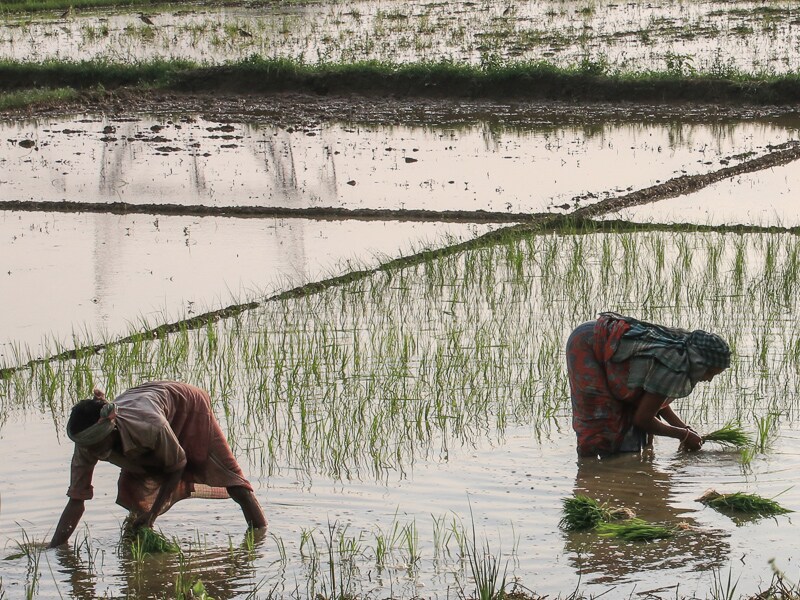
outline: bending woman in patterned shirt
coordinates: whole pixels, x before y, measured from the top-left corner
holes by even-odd
[[[204,390],[188,384],[162,381],[146,383],[126,391],[109,403],[101,391],[95,390],[93,398],[81,401],[73,407],[67,426],[67,434],[75,444],[71,465],[70,487],[67,492],[68,500],[49,547],[56,547],[66,542],[78,524],[84,512],[84,501],[93,498],[92,475],[98,459],[120,466],[117,503],[132,512],[131,527],[152,526],[156,518],[180,500],[190,497],[215,498],[231,498],[238,503],[249,526],[256,529],[266,528],[267,521],[249,483],[245,478],[212,411],[209,396]]]
[[[690,331],[651,324],[610,312],[600,314],[597,320],[582,324],[572,332],[567,343],[566,353],[573,412],[573,428],[577,435],[577,448],[579,456],[605,456],[621,452],[636,452],[651,442],[653,434],[679,439],[683,447],[689,450],[698,450],[703,445],[700,436],[669,407],[673,399],[688,396],[699,381],[708,381],[730,366],[731,351],[727,343],[718,335],[700,330]]]

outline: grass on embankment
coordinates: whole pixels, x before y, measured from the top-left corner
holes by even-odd
[[[446,97],[541,99],[605,102],[625,101],[644,102],[682,101],[747,104],[789,104],[800,100],[800,73],[764,76],[736,72],[686,75],[672,72],[609,73],[602,63],[585,62],[567,69],[544,62],[500,62],[477,66],[449,61],[396,64],[373,61],[342,64],[308,64],[287,59],[252,58],[219,66],[200,66],[184,61],[155,61],[132,64],[119,64],[102,61],[25,63],[8,61],[0,62],[0,90],[8,92],[22,89],[66,87],[80,89],[142,86],[166,90],[194,92],[215,91],[261,93],[288,91],[324,94],[365,94]]]
[[[54,89],[30,89],[14,92],[4,94],[0,94],[0,111],[9,110],[32,106],[53,105],[57,105],[76,100],[81,95],[78,91],[72,88],[58,88]]]
[[[149,6],[164,6],[163,0],[13,0],[1,3],[0,13],[30,13],[46,11],[56,11],[68,9],[82,9],[93,8]],[[177,4],[181,2],[172,2]]]
[[[12,0],[4,2],[0,6],[0,14],[21,13],[31,13],[49,11],[61,11],[69,8],[75,10],[81,9],[102,8],[147,7],[152,10],[162,8],[174,10],[175,5],[190,4],[195,7],[200,6],[213,6],[221,2],[198,2],[191,0],[172,0],[168,2],[161,0]],[[252,0],[246,3],[251,7],[270,3],[270,0]],[[235,5],[237,2],[226,2],[227,5]]]

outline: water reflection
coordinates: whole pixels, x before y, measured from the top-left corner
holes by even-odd
[[[680,571],[707,571],[720,568],[726,561],[729,551],[728,534],[723,531],[703,528],[683,509],[674,506],[668,501],[672,493],[673,475],[659,467],[651,449],[639,454],[625,454],[605,459],[579,458],[574,493],[586,495],[611,506],[622,506],[633,509],[638,517],[648,521],[674,525],[685,524],[690,527],[669,539],[647,542],[628,542],[612,538],[603,538],[592,532],[565,533],[565,546],[570,562],[585,581],[599,584],[622,583],[635,580],[642,572],[669,569]],[[674,597],[677,586],[669,586],[669,592]],[[671,576],[671,581],[679,580]]]
[[[177,554],[157,554],[138,559],[126,548],[118,547],[119,569],[116,582],[111,583],[119,592],[111,595],[128,598],[154,598],[173,597],[172,592],[189,587],[200,580],[210,597],[220,600],[232,599],[255,591],[264,584],[257,578],[255,562],[264,560],[265,532],[256,532],[254,538],[245,535],[238,545],[225,548],[210,548],[199,545]],[[63,581],[69,588],[66,596],[78,600],[93,600],[109,592],[106,588],[107,574],[99,578],[96,570],[95,557],[84,557],[80,546],[64,545],[54,550],[59,567],[58,571],[65,577]]]
[[[166,204],[303,208],[326,206],[341,208],[460,210],[531,212],[563,211],[579,200],[582,206],[625,191],[646,187],[678,175],[703,173],[762,154],[796,134],[797,123],[792,128],[768,122],[707,123],[599,122],[588,124],[557,124],[550,118],[521,126],[509,126],[512,117],[477,118],[473,124],[412,126],[369,126],[330,122],[303,130],[279,127],[249,116],[247,121],[210,120],[194,113],[171,119],[156,115],[110,118],[100,115],[66,116],[0,126],[1,164],[4,170],[0,191],[5,199],[59,202],[63,200],[101,203]],[[35,150],[19,145],[22,139],[36,142]],[[728,203],[742,204],[740,197]]]

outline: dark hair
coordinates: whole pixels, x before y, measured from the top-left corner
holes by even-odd
[[[107,403],[104,398],[93,397],[81,401],[73,406],[67,425],[67,431],[72,434],[76,434],[95,424],[99,420],[102,407]]]

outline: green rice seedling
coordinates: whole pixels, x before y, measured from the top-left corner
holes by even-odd
[[[631,519],[635,517],[635,513],[631,510],[623,507],[611,508],[605,503],[601,504],[597,500],[577,493],[575,497],[563,499],[563,515],[559,525],[564,529],[574,531],[580,531],[594,528],[602,523],[623,519]]]
[[[25,557],[27,561],[26,575],[24,589],[26,599],[31,599],[36,596],[38,592],[41,573],[39,568],[41,556],[45,548],[44,544],[38,543],[31,539],[24,529],[22,531],[22,541],[17,542],[18,552],[6,557],[5,560],[12,560]]]
[[[203,582],[199,579],[192,583],[182,584],[179,577],[179,579],[176,583],[175,596],[176,600],[215,600],[208,593]]]
[[[742,467],[746,469],[750,467],[754,457],[757,451],[757,448],[753,446],[743,448],[740,453],[739,460]]]
[[[704,435],[702,437],[703,442],[713,442],[724,446],[742,448],[752,445],[752,441],[749,435],[736,423],[731,422],[726,424],[721,428]]]
[[[417,564],[420,558],[419,543],[419,539],[415,521],[411,521],[402,528],[401,533],[403,545],[406,554],[408,565],[412,567]]]
[[[700,502],[715,509],[723,511],[731,511],[756,515],[762,515],[767,516],[772,515],[785,514],[793,511],[785,508],[773,499],[766,498],[753,494],[749,494],[741,492],[726,494],[722,494],[712,490],[708,490],[697,500]]]
[[[452,532],[447,530],[445,521],[446,517],[445,514],[438,518],[433,514],[431,515],[433,522],[433,531],[434,559],[441,557],[445,551],[449,552],[448,548],[449,542],[452,536]]]
[[[606,537],[613,537],[622,539],[628,541],[645,541],[672,537],[675,532],[675,528],[651,523],[638,518],[634,518],[623,521],[612,523],[607,522],[601,523],[595,528],[599,536]]]
[[[176,553],[180,552],[180,547],[174,540],[170,541],[161,533],[147,527],[140,527],[132,537],[130,544],[131,549],[135,556],[145,556],[150,554],[167,553]]]
[[[775,412],[769,412],[768,414],[762,417],[756,417],[757,434],[756,439],[755,446],[758,451],[763,453],[767,451],[771,444],[776,427],[777,420],[779,415]]]
[[[507,566],[500,572],[499,558],[491,553],[488,542],[485,542],[483,548],[479,550],[474,539],[469,556],[469,565],[476,588],[476,593],[473,597],[483,600],[492,600],[504,598],[507,585]]]
[[[288,562],[286,549],[285,544],[282,538],[274,533],[270,532],[270,536],[275,540],[278,557],[273,563],[273,564],[277,563],[282,569],[285,569]],[[250,549],[250,555],[253,556],[253,551]]]
[[[604,504],[600,504],[597,500],[584,495],[577,494],[573,497],[563,499],[563,515],[559,523],[560,527],[567,530],[578,531],[590,529],[594,528],[602,523],[610,520],[610,512]]]
[[[507,583],[506,576],[508,567],[506,563],[501,574],[500,569],[500,558],[491,553],[488,541],[484,539],[483,546],[478,548],[474,519],[471,508],[470,509],[472,536],[468,543],[467,556],[472,577],[476,587],[476,592],[472,597],[482,600],[497,600],[505,598]],[[463,597],[467,597],[462,588],[461,593]]]
[[[314,529],[310,529],[302,528],[301,531],[300,544],[299,549],[301,557],[308,557],[318,554],[316,543],[314,536]]]

